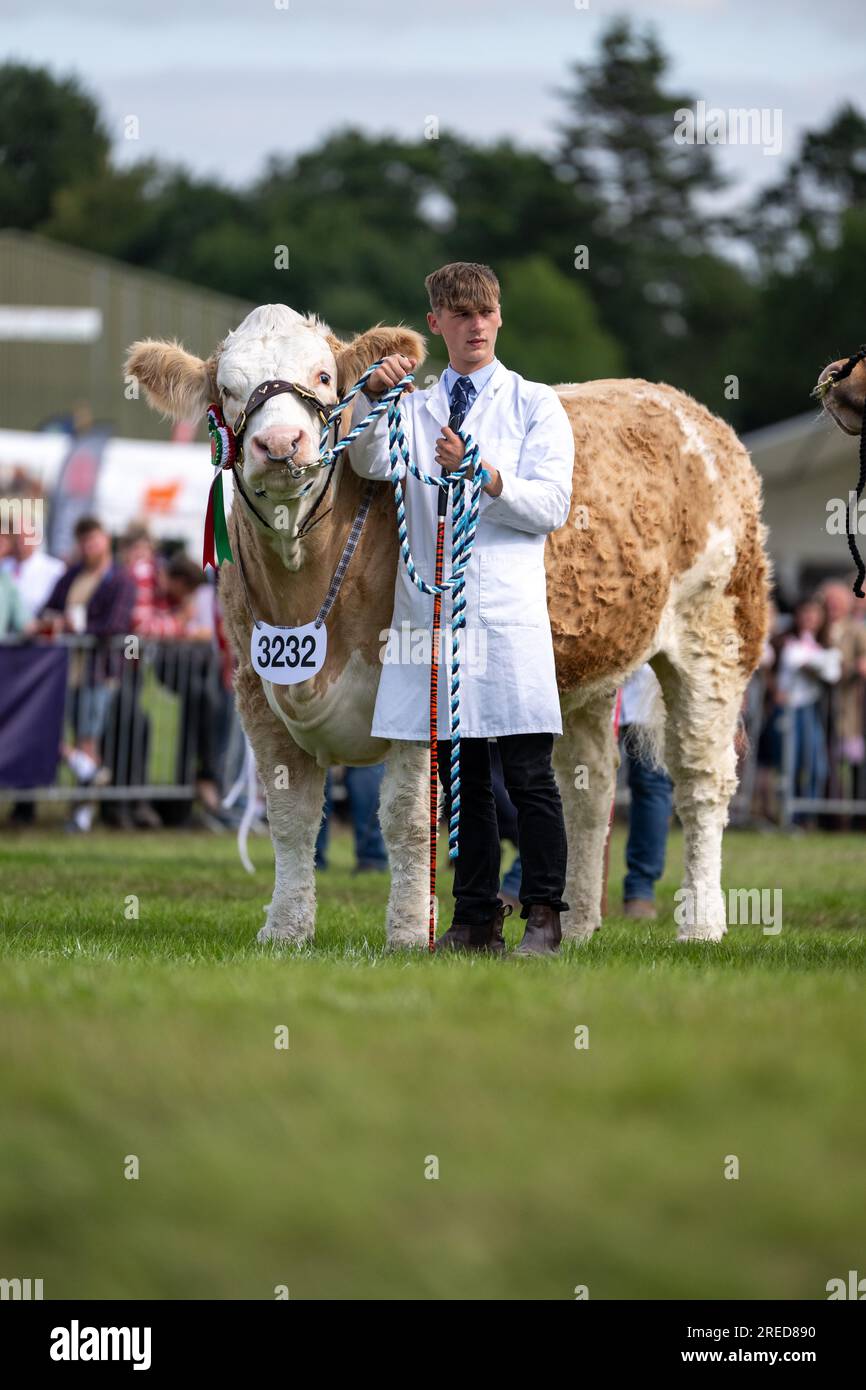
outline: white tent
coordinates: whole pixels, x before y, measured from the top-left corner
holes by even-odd
[[[207,496],[213,475],[207,443],[178,443],[115,439],[107,443],[93,509],[113,535],[122,534],[131,522],[145,522],[155,538],[181,540],[191,557],[200,561]],[[39,482],[48,500],[71,442],[64,433],[34,433],[0,430],[0,488],[7,483],[18,470]],[[231,499],[231,480],[225,475],[227,506]]]

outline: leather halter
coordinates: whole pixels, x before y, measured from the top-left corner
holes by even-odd
[[[270,379],[259,384],[252,392],[234,424],[230,425],[237,447],[237,462],[243,462],[243,438],[249,422],[250,415],[273,397],[281,394],[292,393],[312,406],[319,418],[323,430],[328,426],[331,414],[340,402],[330,405],[320,400],[315,393],[298,383],[280,379]],[[309,513],[293,539],[301,539],[332,510],[331,506],[313,522],[312,518],[329,490],[336,458],[330,464],[325,484]],[[241,473],[233,462],[232,471],[235,485],[248,508],[268,530],[275,530],[250,500],[243,485]],[[340,427],[339,415],[334,422],[334,443],[338,440]]]
[[[327,425],[331,413],[335,406],[330,406],[320,400],[311,390],[297,383],[281,379],[273,379],[259,384],[251,393],[235,424],[231,428],[239,447],[247,427],[250,415],[268,400],[277,395],[287,393],[293,393],[312,405],[318,415],[323,428]]]

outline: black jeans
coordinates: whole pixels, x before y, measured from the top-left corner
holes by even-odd
[[[567,843],[561,800],[551,764],[553,733],[531,733],[502,736],[497,739],[507,791],[517,810],[519,850],[522,864],[521,917],[527,918],[532,904],[546,904],[561,912],[569,909],[563,898],[567,858]],[[454,922],[463,925],[480,925],[489,921],[499,906],[501,851],[495,800],[491,783],[490,744],[486,738],[460,738],[460,805],[458,858],[454,862]],[[447,794],[450,790],[451,740],[438,740],[439,778]]]

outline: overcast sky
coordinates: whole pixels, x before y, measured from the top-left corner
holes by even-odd
[[[713,106],[781,108],[783,140],[781,157],[764,156],[759,147],[719,147],[723,169],[746,187],[774,177],[797,147],[798,131],[822,122],[846,96],[866,109],[866,6],[862,0],[625,0],[522,0],[441,0],[431,3],[337,0],[0,0],[2,58],[45,64],[56,74],[77,73],[97,98],[115,140],[116,158],[125,164],[153,154],[239,185],[259,171],[266,153],[288,154],[307,148],[336,126],[352,122],[370,132],[417,138],[431,115],[448,129],[485,141],[507,135],[526,147],[550,148],[561,107],[555,93],[567,78],[569,63],[591,58],[604,25],[620,13],[654,25],[672,61],[671,83]],[[123,139],[125,117],[138,117],[139,139]]]

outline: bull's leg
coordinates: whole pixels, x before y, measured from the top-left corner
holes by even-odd
[[[314,857],[324,798],[324,770],[293,741],[287,729],[267,704],[259,676],[247,666],[238,672],[235,684],[239,714],[254,751],[258,773],[265,790],[270,831],[275,855],[275,884],[265,924],[258,933],[257,940],[300,944],[314,936],[316,909]]]
[[[563,938],[586,939],[600,928],[604,852],[619,756],[611,727],[615,689],[590,695],[580,706],[563,713],[563,735],[554,740],[553,764],[562,802],[568,842],[568,864],[564,897],[570,909],[561,918]]]
[[[424,946],[428,938],[429,901],[429,747],[425,743],[396,740],[391,743],[380,794],[379,818],[389,857],[391,881],[386,921],[387,944],[390,948]]]
[[[662,687],[666,707],[665,760],[674,784],[674,802],[684,833],[684,877],[675,912],[679,940],[720,940],[726,931],[726,912],[721,886],[722,839],[730,801],[737,786],[735,736],[746,681],[736,662],[737,638],[730,625],[730,601],[718,598],[715,603],[695,604],[686,619],[675,656],[660,654],[651,660]]]

